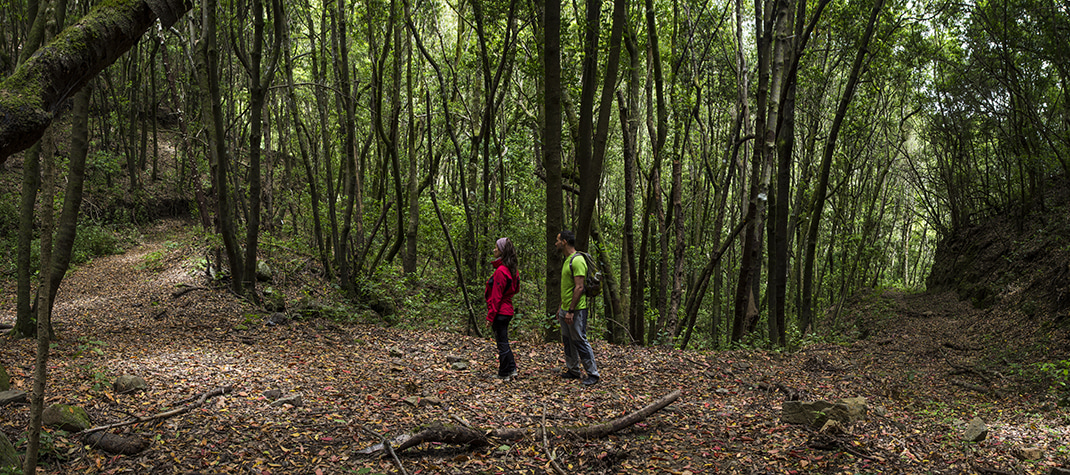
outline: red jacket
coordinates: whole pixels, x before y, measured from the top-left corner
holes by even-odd
[[[496,268],[491,278],[486,282],[485,289],[485,297],[487,304],[487,321],[492,322],[497,314],[508,315],[513,315],[514,313],[512,298],[519,290],[519,279],[515,276],[510,275],[508,268],[498,259],[491,264]]]

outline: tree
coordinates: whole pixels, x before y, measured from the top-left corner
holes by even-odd
[[[802,299],[800,311],[800,332],[805,335],[809,330],[813,322],[813,276],[817,237],[825,202],[832,159],[839,133],[859,80],[869,41],[872,37],[880,13],[883,6],[883,0],[876,0],[872,9],[850,71],[845,89],[839,103],[824,150],[819,168],[818,182],[810,209],[810,220],[807,235],[805,253],[803,257],[803,266]]]

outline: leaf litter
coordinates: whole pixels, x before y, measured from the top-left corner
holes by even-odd
[[[245,316],[259,311],[223,289],[206,289],[171,298],[178,285],[203,285],[188,258],[194,250],[163,244],[164,226],[127,254],[98,258],[67,276],[57,301],[54,323],[61,338],[53,348],[47,403],[80,404],[98,426],[151,415],[180,406],[212,389],[230,385],[231,391],[183,415],[117,430],[149,440],[149,448],[135,455],[114,455],[84,446],[77,435],[50,430],[52,447],[43,454],[43,473],[397,473],[391,457],[360,455],[359,450],[436,423],[465,423],[477,428],[540,427],[544,413],[547,426],[582,426],[604,422],[629,413],[679,388],[683,394],[675,403],[637,424],[598,440],[551,439],[547,448],[537,436],[475,449],[447,444],[425,444],[397,454],[408,473],[487,473],[536,474],[553,472],[551,459],[570,473],[764,474],[769,473],[1047,473],[1070,458],[1070,418],[1041,390],[1027,391],[1012,377],[995,378],[987,394],[954,383],[955,367],[978,366],[982,352],[956,349],[984,347],[983,334],[1014,329],[1013,316],[1003,325],[947,294],[917,295],[884,294],[855,301],[844,314],[868,328],[869,337],[842,344],[816,344],[788,353],[754,350],[704,352],[593,343],[604,379],[591,389],[555,378],[562,363],[559,345],[516,341],[520,375],[510,382],[489,378],[497,366],[493,341],[444,332],[404,330],[315,319],[277,326],[247,325]],[[780,421],[781,405],[786,399],[827,400],[858,396],[868,398],[869,417],[834,435]],[[33,341],[3,339],[0,361],[12,375],[13,389],[28,390],[32,383]],[[29,407],[23,405],[0,408],[0,430],[17,442],[28,425]],[[110,382],[126,373],[145,377],[150,389],[132,394],[114,394]],[[966,422],[976,415],[989,423],[989,438],[976,444],[961,440]],[[300,404],[271,405],[268,390],[301,395]],[[14,297],[3,299],[0,321],[14,323]],[[454,371],[445,361],[449,354],[470,360],[470,370]],[[151,252],[164,255],[157,266],[139,266]],[[1024,448],[1040,448],[1039,459],[1022,458]],[[12,297],[13,284],[3,283],[3,294]],[[308,281],[283,292],[308,290]]]

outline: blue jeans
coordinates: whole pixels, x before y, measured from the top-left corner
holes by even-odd
[[[593,351],[586,337],[588,309],[581,309],[573,314],[573,320],[571,326],[565,322],[566,310],[560,309],[557,316],[561,328],[560,333],[565,355],[566,369],[569,373],[579,375],[581,363],[588,376],[598,378],[599,375]]]
[[[497,345],[499,364],[498,375],[503,377],[508,376],[517,369],[513,353],[511,349],[508,334],[508,327],[513,315],[502,315],[500,314],[495,316],[492,326],[492,330],[494,334]]]

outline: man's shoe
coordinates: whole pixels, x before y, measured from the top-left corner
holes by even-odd
[[[598,376],[588,376],[587,378],[583,379],[582,384],[586,386],[590,386],[594,385],[598,383],[600,379]]]
[[[571,379],[577,380],[581,379],[581,375],[576,373],[572,373],[567,371],[563,371],[559,373],[559,379],[569,380],[573,380]]]

